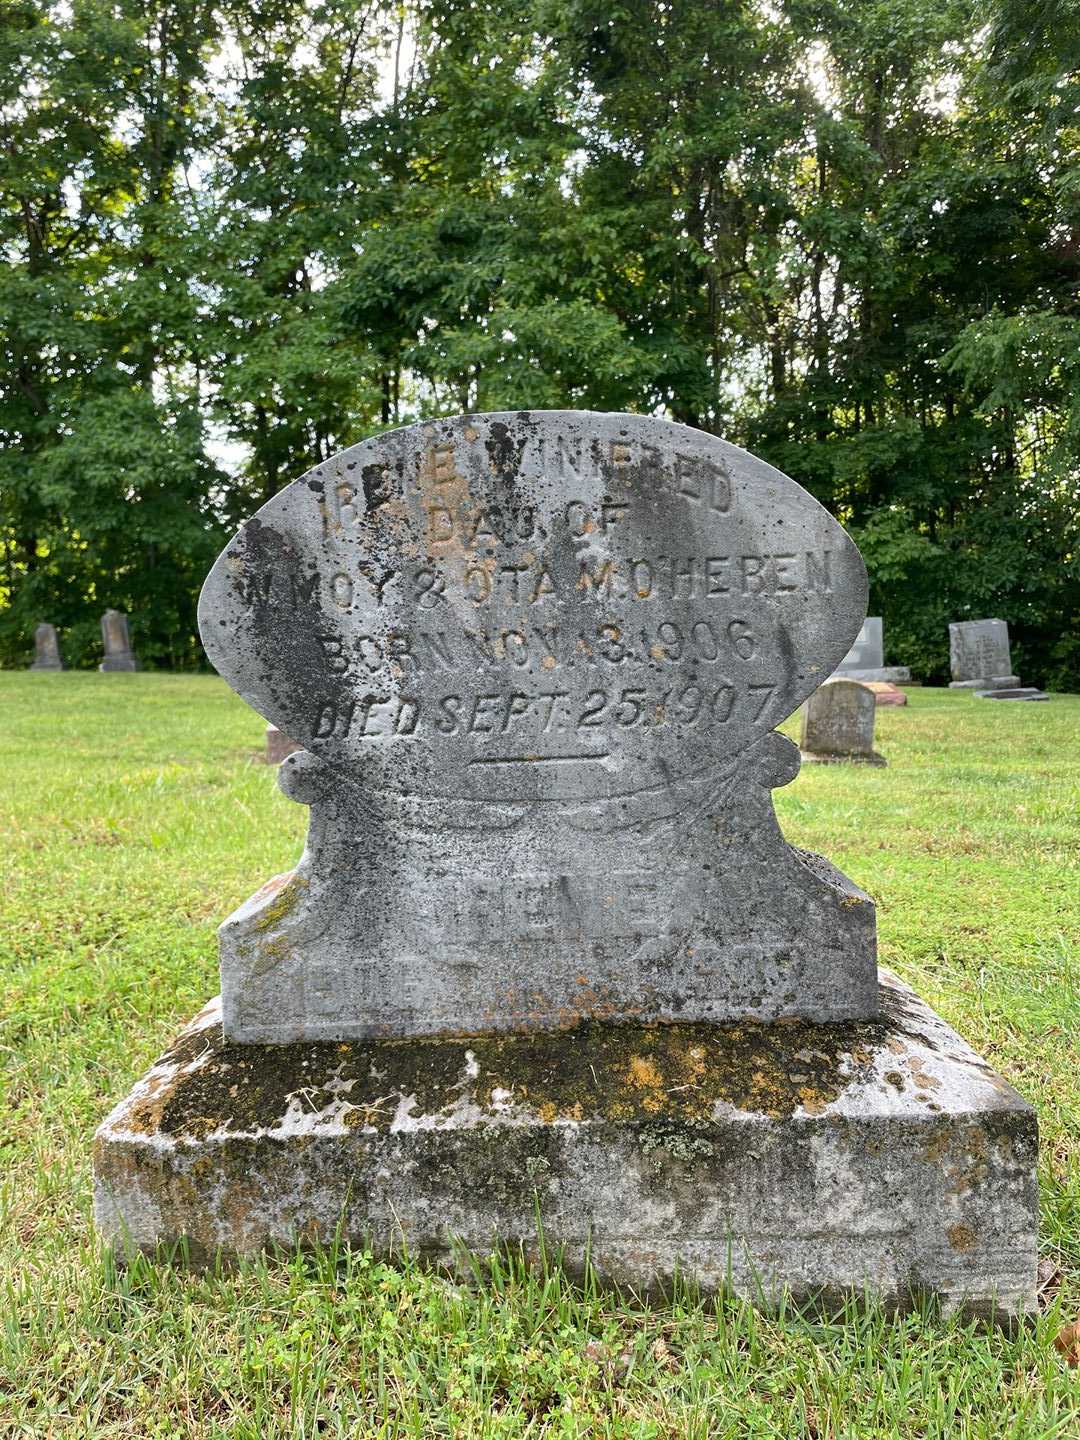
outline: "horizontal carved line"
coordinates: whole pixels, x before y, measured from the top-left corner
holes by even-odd
[[[470,764],[504,765],[526,763],[566,763],[580,761],[602,760],[607,757],[610,752],[591,752],[576,755],[554,756],[485,757],[474,757],[470,760]]]

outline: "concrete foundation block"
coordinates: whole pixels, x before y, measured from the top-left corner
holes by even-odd
[[[857,1291],[899,1306],[931,1293],[949,1309],[1010,1319],[1035,1309],[1037,1125],[1033,1109],[904,985],[884,975],[881,1020],[826,1024],[796,1021],[728,1026],[589,1022],[558,1032],[252,1046],[224,1041],[219,1001],[212,1001],[101,1125],[95,1142],[95,1208],[98,1225],[121,1254],[185,1241],[195,1262],[339,1236],[384,1253],[401,1247],[448,1263],[458,1241],[476,1251],[507,1243],[537,1254],[539,1219],[548,1253],[560,1247],[571,1270],[589,1254],[601,1276],[640,1289],[662,1288],[678,1270],[707,1290],[726,1287],[764,1303]]]

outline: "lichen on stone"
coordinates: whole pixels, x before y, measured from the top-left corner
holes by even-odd
[[[226,1134],[273,1132],[291,1110],[356,1129],[384,1131],[404,1121],[450,1127],[465,1097],[481,1124],[511,1112],[545,1126],[672,1120],[707,1125],[724,1107],[773,1119],[823,1114],[851,1083],[868,1078],[891,1021],[823,1024],[797,1020],[740,1025],[608,1023],[592,1020],[563,1031],[489,1036],[258,1045],[228,1043],[217,1025],[185,1032],[162,1060],[154,1093],[128,1113],[128,1128],[191,1140],[215,1131]]]

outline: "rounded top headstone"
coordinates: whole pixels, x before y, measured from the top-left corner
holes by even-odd
[[[331,766],[378,790],[446,800],[508,803],[609,801],[726,767],[812,693],[852,646],[866,612],[867,580],[860,552],[838,523],[799,485],[763,461],[711,435],[653,417],[559,411],[466,415],[378,435],[320,464],[279,493],[240,529],[208,576],[198,607],[203,642],[214,667],[256,710]]]

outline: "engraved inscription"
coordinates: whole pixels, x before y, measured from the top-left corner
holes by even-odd
[[[221,928],[224,1025],[231,1040],[254,1042],[546,1029],[583,1020],[722,1021],[802,1015],[825,1021],[874,1016],[873,907],[837,871],[785,846],[768,793],[797,773],[798,749],[772,730],[820,687],[851,647],[866,611],[866,568],[842,527],[793,480],[719,438],[649,416],[524,412],[458,416],[380,434],[324,461],[266,503],[232,540],[205,583],[199,622],[208,657],[234,689],[302,748],[278,772],[285,795],[311,808],[307,846],[296,868],[256,896]]]
[[[673,925],[670,907],[665,903],[679,876],[632,872],[615,872],[608,874],[535,873],[515,875],[505,879],[472,874],[457,877],[445,901],[453,907],[462,940],[513,943],[550,940],[631,939],[659,936]]]
[[[610,797],[724,763],[797,708],[856,630],[865,577],[857,552],[834,520],[783,476],[715,439],[644,417],[556,416],[467,417],[380,436],[323,465],[271,502],[233,542],[218,568],[233,626],[250,639],[261,705],[279,727],[325,758],[377,767],[387,787],[478,799]],[[302,680],[288,699],[270,680],[281,653]],[[397,752],[411,756],[407,772],[390,759]],[[209,629],[208,650],[222,637]]]

